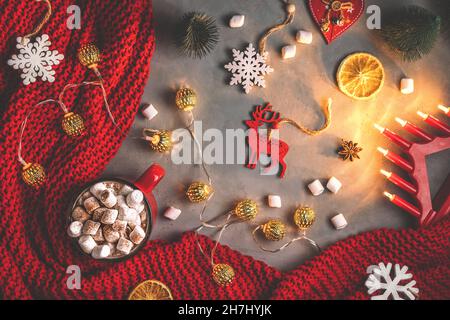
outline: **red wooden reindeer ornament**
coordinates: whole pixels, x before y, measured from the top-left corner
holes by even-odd
[[[270,157],[270,163],[264,170],[265,173],[270,172],[276,168],[276,166],[281,165],[280,179],[284,177],[286,169],[286,164],[284,159],[289,149],[288,144],[281,140],[277,139],[272,139],[271,135],[272,129],[278,129],[278,125],[280,121],[280,113],[278,112],[272,111],[272,106],[268,104],[264,107],[260,105],[256,107],[255,111],[251,113],[253,120],[246,120],[245,123],[249,128],[248,141],[249,149],[250,149],[248,162],[246,166],[247,168],[254,169],[258,163],[261,153]],[[269,124],[269,129],[265,132],[267,134],[260,135],[259,128],[265,124]]]
[[[433,136],[415,125],[399,118],[395,119],[407,131],[422,140],[417,143],[410,142],[388,129],[375,124],[375,126],[383,135],[402,148],[403,152],[407,155],[408,159],[402,157],[383,148],[377,148],[385,157],[401,168],[408,172],[413,183],[407,181],[393,173],[381,169],[381,173],[387,177],[389,181],[411,194],[418,204],[413,204],[401,198],[397,195],[385,192],[385,196],[392,202],[417,218],[421,226],[426,226],[439,220],[450,212],[450,173],[434,198],[432,199],[429,186],[429,181],[426,163],[427,156],[450,148],[450,127],[444,123],[432,116],[419,111],[418,113],[428,125],[432,126],[440,132],[440,136]]]
[[[288,143],[271,136],[274,130],[278,130],[282,124],[289,124],[293,126],[304,133],[312,136],[317,135],[328,128],[331,122],[331,108],[332,100],[328,98],[328,104],[324,111],[325,121],[322,127],[317,130],[307,128],[299,124],[295,121],[287,118],[281,118],[280,113],[272,110],[272,106],[268,103],[266,106],[258,105],[251,114],[253,120],[246,120],[245,123],[249,128],[248,135],[249,155],[246,167],[251,169],[255,168],[260,158],[261,153],[266,155],[271,158],[269,165],[263,170],[264,174],[269,174],[276,171],[279,166],[281,166],[280,178],[284,178],[287,165],[284,159],[289,149]],[[267,125],[267,130],[260,132],[260,128],[264,125]]]

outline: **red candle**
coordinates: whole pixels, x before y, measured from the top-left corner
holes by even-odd
[[[448,116],[450,116],[450,108],[448,107],[446,107],[442,105],[438,105],[438,109],[442,111]]]
[[[417,114],[422,118],[423,118],[426,123],[430,125],[448,135],[450,135],[450,127],[445,124],[436,118],[430,115],[424,113],[420,111],[417,111]]]
[[[421,213],[418,208],[407,201],[396,195],[391,194],[387,192],[384,192],[384,194],[391,202],[408,212],[417,217],[421,217]]]
[[[413,185],[399,176],[394,173],[383,170],[380,170],[380,173],[386,177],[389,181],[406,191],[412,194],[416,194],[417,192],[417,188]]]
[[[374,127],[380,131],[380,133],[381,133],[399,146],[406,150],[407,150],[411,147],[412,143],[401,137],[395,133],[388,129],[381,126],[377,124],[374,124]]]
[[[405,129],[412,134],[420,138],[426,142],[429,142],[434,138],[420,128],[413,124],[400,118],[396,117],[395,120]]]
[[[383,148],[379,147],[376,149],[381,153],[389,160],[395,164],[409,173],[413,171],[413,167],[410,162],[409,162],[395,153]]]

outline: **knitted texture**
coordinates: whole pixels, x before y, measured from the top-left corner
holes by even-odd
[[[380,230],[359,235],[337,243],[309,262],[288,273],[284,273],[222,245],[217,248],[215,262],[229,264],[235,269],[236,279],[230,286],[223,288],[216,285],[211,278],[211,266],[198,250],[193,233],[185,233],[178,242],[149,241],[134,257],[120,262],[100,262],[82,254],[65,233],[67,206],[76,190],[86,183],[98,177],[118,149],[124,137],[118,134],[103,108],[101,93],[98,88],[85,88],[68,92],[64,100],[69,109],[84,116],[89,135],[78,139],[69,138],[62,133],[60,126],[62,112],[56,106],[42,106],[31,120],[25,133],[23,154],[26,160],[41,163],[47,170],[48,180],[44,188],[36,192],[25,186],[20,177],[21,168],[16,158],[20,124],[28,110],[39,101],[56,97],[66,83],[78,83],[86,79],[94,79],[92,72],[81,66],[76,59],[76,51],[82,42],[95,41],[103,51],[103,61],[100,65],[112,110],[120,126],[127,132],[132,124],[148,75],[154,40],[150,0],[109,1],[92,1],[52,0],[54,14],[41,32],[49,34],[53,48],[65,54],[65,60],[56,67],[56,81],[52,84],[40,82],[27,86],[22,85],[17,72],[2,63],[0,67],[0,142],[0,216],[0,296],[4,299],[124,299],[138,283],[148,279],[158,279],[168,286],[176,299],[337,299],[342,298],[369,299],[364,285],[367,266],[381,262],[391,262],[409,266],[420,291],[419,299],[450,298],[449,264],[450,242],[450,219],[445,220],[434,226],[419,230]],[[0,61],[5,62],[15,51],[15,37],[28,33],[42,16],[45,7],[34,1],[15,1],[1,1],[0,40]],[[66,8],[76,2],[82,9],[82,30],[71,31],[66,28]],[[66,268],[70,265],[79,265],[82,273],[81,290],[68,290]],[[207,250],[211,250],[215,242],[200,236],[200,243]]]

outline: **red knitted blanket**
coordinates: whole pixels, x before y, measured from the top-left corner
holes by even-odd
[[[56,69],[56,82],[40,82],[27,86],[21,84],[17,71],[6,66],[6,61],[15,51],[15,38],[30,31],[44,13],[44,8],[35,1],[0,1],[0,62],[0,103],[1,107],[0,182],[0,299],[124,299],[138,283],[147,279],[158,279],[169,286],[175,299],[331,299],[346,298],[369,299],[364,283],[367,277],[366,268],[370,265],[391,262],[409,266],[419,289],[421,299],[450,298],[450,220],[446,219],[437,225],[421,230],[381,230],[362,234],[335,244],[318,257],[290,272],[284,273],[224,246],[218,246],[216,261],[230,264],[236,270],[237,278],[229,287],[220,288],[211,280],[209,263],[200,255],[191,232],[174,244],[151,240],[138,254],[123,262],[100,262],[79,254],[65,234],[66,206],[74,191],[87,182],[97,177],[117,151],[123,139],[116,131],[106,114],[99,89],[91,88],[69,91],[65,99],[67,106],[85,118],[89,134],[77,141],[60,133],[61,110],[51,106],[43,106],[30,121],[24,136],[24,154],[29,161],[41,163],[47,169],[48,181],[44,188],[37,192],[25,186],[20,177],[21,168],[16,158],[20,124],[31,106],[42,100],[56,97],[66,83],[79,83],[87,78],[92,79],[92,73],[78,63],[75,52],[81,43],[94,40],[103,51],[103,62],[100,67],[107,86],[108,98],[119,125],[126,130],[131,126],[148,76],[150,61],[154,47],[151,0],[105,1],[91,1],[53,0],[53,15],[42,31],[50,36],[53,48],[65,54],[65,59]],[[82,29],[71,31],[66,28],[66,8],[75,2],[82,8]],[[80,265],[82,273],[82,290],[69,290],[66,285],[66,268],[70,265]],[[202,245],[210,249],[214,242],[201,236]]]

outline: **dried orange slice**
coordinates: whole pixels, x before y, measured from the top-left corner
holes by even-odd
[[[159,281],[155,280],[148,280],[139,284],[132,292],[129,296],[128,300],[173,300],[173,298],[169,288],[164,284]]]
[[[380,61],[372,55],[367,53],[355,53],[346,57],[341,63],[337,72],[337,82],[341,91],[348,96],[358,100],[368,100],[378,93],[381,89],[384,83],[385,74],[384,69]]]

